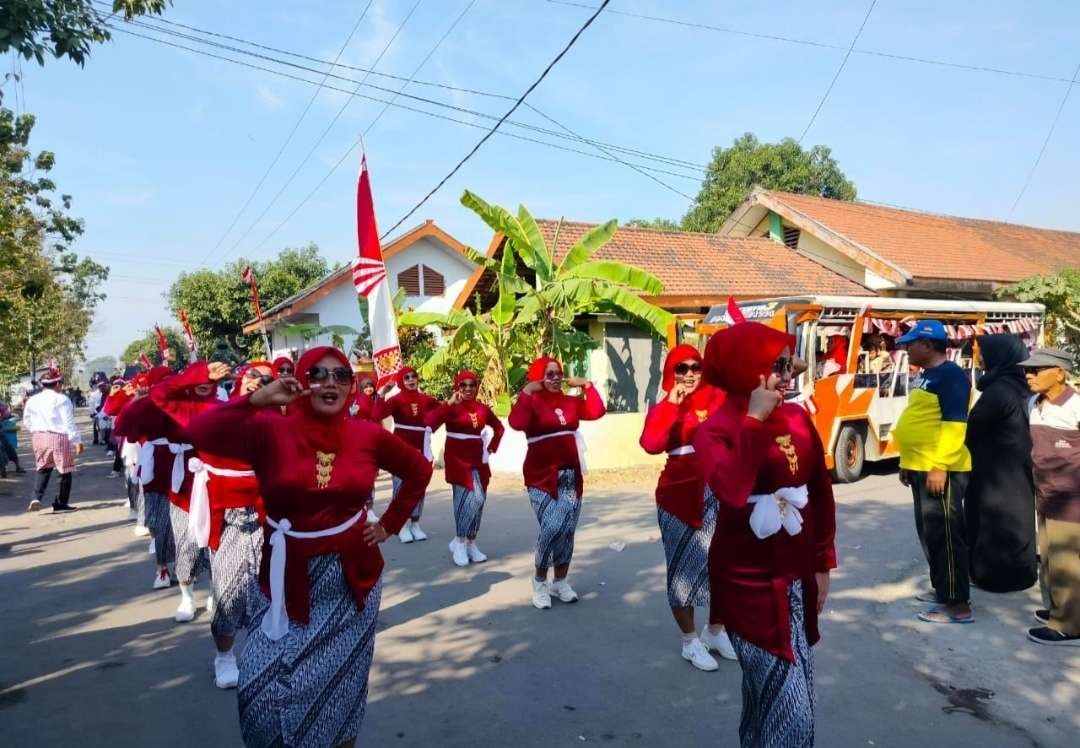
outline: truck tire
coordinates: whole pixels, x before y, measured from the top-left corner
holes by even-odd
[[[857,424],[849,424],[843,426],[838,436],[834,453],[834,477],[838,483],[849,483],[857,481],[862,475],[865,459],[865,431]]]

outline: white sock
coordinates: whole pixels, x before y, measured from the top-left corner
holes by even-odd
[[[689,645],[693,641],[698,638],[697,632],[693,633],[682,633],[682,641],[683,645]]]
[[[466,539],[461,537],[455,537],[455,542],[459,544],[464,544],[466,543]]]
[[[187,585],[180,585],[180,592],[182,597],[182,601],[189,602],[193,601],[193,587],[192,583]]]
[[[220,660],[224,660],[235,659],[235,656],[231,647],[228,651],[224,652],[220,652],[220,651],[216,653],[216,659]]]

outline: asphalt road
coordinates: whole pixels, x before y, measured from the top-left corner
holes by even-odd
[[[666,607],[663,560],[649,478],[634,472],[627,477],[589,476],[571,580],[583,601],[538,612],[529,604],[529,577],[536,524],[521,486],[512,476],[494,481],[479,543],[491,560],[463,570],[451,565],[446,546],[452,533],[449,493],[441,480],[429,495],[426,543],[403,546],[393,539],[384,546],[387,568],[369,705],[360,746],[532,747],[588,744],[650,746],[736,746],[740,698],[738,665],[724,661],[718,673],[697,672],[679,657],[679,635]],[[240,745],[235,694],[212,687],[212,645],[204,610],[192,624],[173,623],[177,590],[152,591],[153,564],[144,541],[133,536],[120,481],[106,478],[109,466],[100,448],[91,448],[80,462],[72,498],[81,511],[63,515],[25,513],[31,477],[0,481],[0,745],[108,745],[121,748]],[[838,488],[839,564],[816,649],[818,746],[1075,746],[1080,725],[1080,650],[1037,647],[1024,638],[1038,600],[1037,589],[1003,596],[974,591],[976,623],[962,627],[919,623],[914,594],[929,585],[914,533],[909,496],[890,473]],[[377,497],[385,500],[390,486],[382,482]]]

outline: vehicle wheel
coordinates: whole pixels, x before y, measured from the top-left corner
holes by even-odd
[[[865,437],[861,428],[857,425],[844,425],[841,430],[838,437],[834,453],[834,475],[837,482],[844,483],[852,483],[861,477],[865,460]]]

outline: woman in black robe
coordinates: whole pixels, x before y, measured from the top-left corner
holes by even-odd
[[[964,505],[970,555],[970,578],[979,588],[993,592],[1009,592],[1030,588],[1037,580],[1035,500],[1031,466],[1031,444],[1027,408],[1031,394],[1019,363],[1028,358],[1028,352],[1021,340],[1012,334],[980,336],[979,343],[985,374],[976,385],[982,394],[969,414],[966,442],[972,457],[972,471]]]

